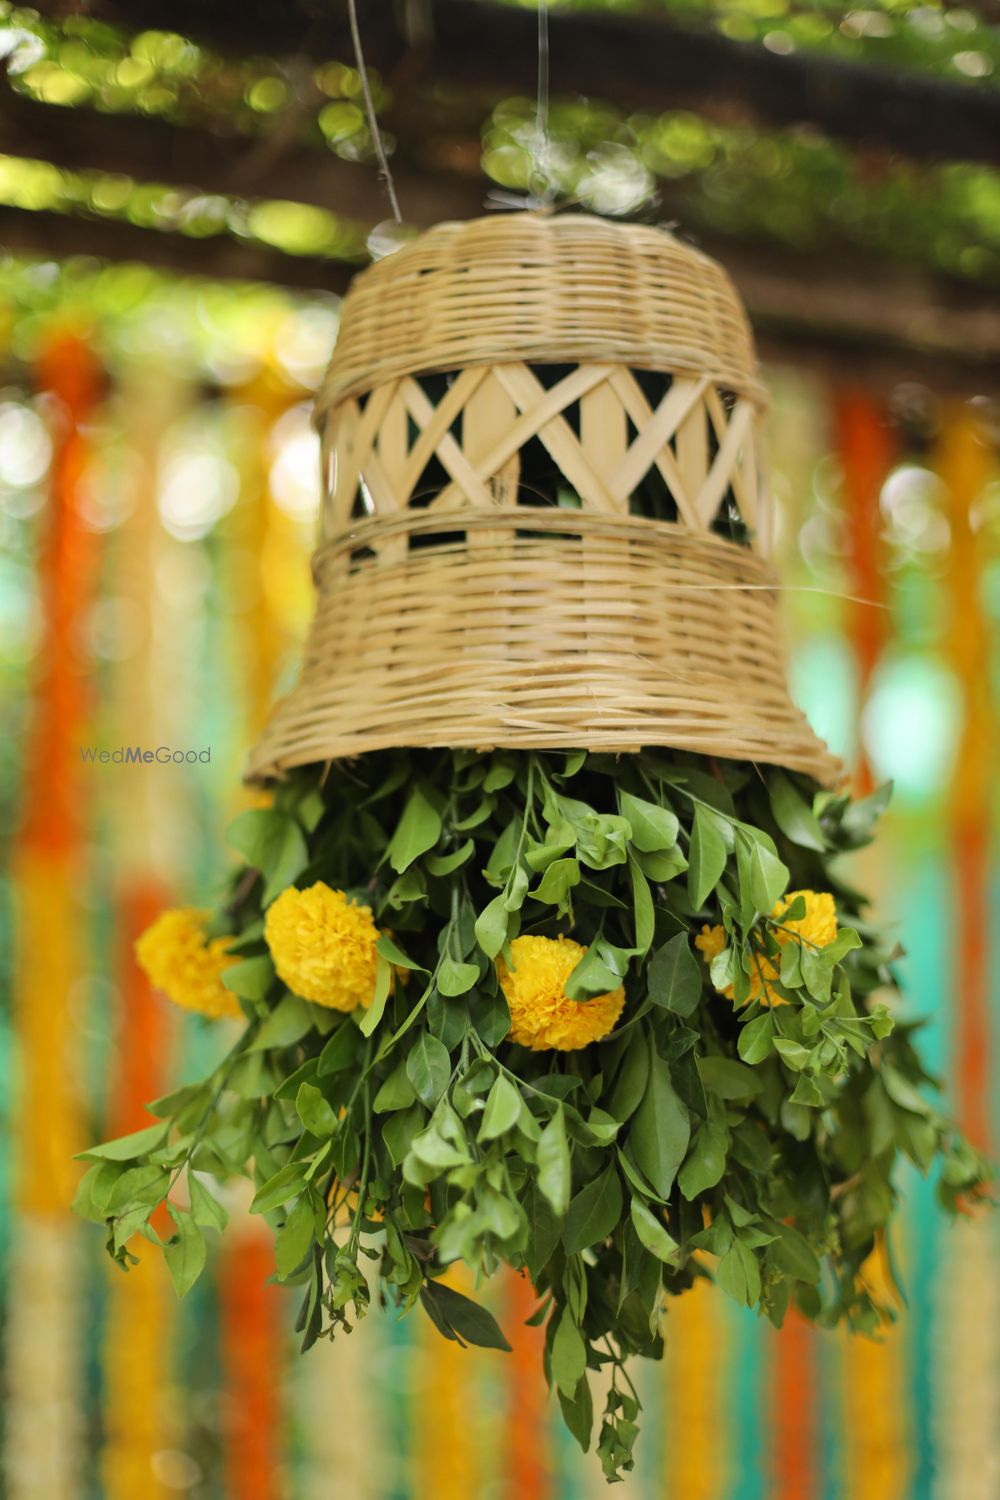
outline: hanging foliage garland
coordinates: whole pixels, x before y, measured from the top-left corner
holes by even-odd
[[[238,1042],[210,1076],[150,1105],[156,1124],[90,1151],[77,1207],[108,1228],[110,1252],[125,1266],[128,1241],[165,1198],[176,1229],[163,1250],[181,1294],[205,1264],[205,1233],[226,1223],[211,1182],[249,1176],[257,1212],[273,1223],[278,1279],[300,1289],[302,1347],[363,1316],[372,1294],[403,1312],[419,1303],[445,1338],[503,1350],[509,1346],[490,1312],[440,1279],[457,1259],[485,1279],[506,1263],[530,1278],[545,1327],[545,1372],[580,1445],[596,1444],[608,1479],[630,1467],[640,1408],[625,1361],[661,1355],[667,1302],[704,1278],[779,1325],[791,1303],[816,1324],[874,1332],[893,1312],[876,1298],[864,1264],[877,1244],[888,1250],[899,1158],[940,1170],[940,1200],[950,1210],[982,1186],[985,1166],[934,1102],[910,1025],[893,1015],[893,952],[839,872],[838,857],[868,842],[887,792],[856,802],[836,787],[838,767],[789,702],[775,635],[773,580],[758,549],[767,521],[753,438],[762,398],[742,310],[720,268],[663,233],[580,218],[521,215],[435,229],[358,279],[318,411],[332,479],[317,573],[321,599],[301,678],[253,754],[252,773],[274,783],[273,805],[242,813],[229,834],[243,861],[216,912],[166,912],[139,941],[138,956],[155,984],[180,1006],[246,1021]],[[611,1371],[604,1415],[595,1423],[589,1371]]]

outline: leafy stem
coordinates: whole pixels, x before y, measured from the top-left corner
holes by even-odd
[[[249,1024],[228,1054],[223,1059],[216,1070],[219,1080],[211,1097],[193,1130],[190,1142],[175,1169],[163,1196],[167,1200],[204,1138],[210,1122],[214,1117],[236,1064],[247,1049],[257,1032],[260,1022],[254,1021]]]

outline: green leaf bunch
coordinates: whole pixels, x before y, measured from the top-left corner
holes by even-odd
[[[206,1262],[206,1239],[226,1227],[217,1185],[242,1175],[254,1185],[253,1209],[274,1228],[276,1279],[297,1290],[302,1349],[365,1316],[373,1296],[402,1315],[419,1303],[444,1338],[503,1351],[508,1341],[486,1308],[440,1279],[459,1260],[483,1283],[504,1264],[531,1277],[545,1329],[544,1369],[575,1439],[595,1449],[609,1480],[630,1468],[641,1408],[626,1366],[631,1355],[661,1356],[667,1303],[702,1278],[779,1326],[792,1304],[813,1323],[874,1333],[894,1310],[875,1301],[862,1268],[878,1242],[890,1248],[900,1162],[937,1175],[942,1206],[952,1210],[980,1190],[988,1170],[941,1109],[917,1048],[917,1024],[899,1018],[891,943],[871,924],[864,901],[842,877],[842,856],[870,839],[887,791],[857,802],[786,772],[662,751],[617,757],[595,753],[405,751],[293,774],[276,788],[273,807],[242,814],[230,834],[243,862],[232,874],[213,922],[239,959],[225,975],[247,1018],[241,1037],[207,1077],[151,1104],[151,1127],[88,1151],[76,1208],[105,1229],[110,1254],[127,1268],[139,1234],[163,1249],[178,1295],[188,1291]],[[263,935],[266,906],[286,887],[320,881],[371,907],[380,933],[373,1004],[345,1015],[291,994],[278,979]],[[587,949],[565,986],[579,1004],[624,985],[626,1006],[610,1035],[577,1051],[532,1051],[514,1043],[498,970],[519,935],[571,936]],[[839,917],[836,941],[819,948],[788,927],[805,913],[803,891],[832,893]],[[594,1416],[591,1376],[609,1366],[604,1414]],[[706,927],[723,933],[710,965],[694,942]],[[172,1232],[162,1241],[151,1216],[166,1201]],[[755,966],[768,965],[769,991],[753,985]]]

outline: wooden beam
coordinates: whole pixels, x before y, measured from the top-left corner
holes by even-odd
[[[687,107],[776,127],[810,124],[855,146],[883,148],[919,160],[965,160],[1000,165],[1000,91],[990,84],[960,83],[915,69],[890,69],[807,49],[780,56],[758,44],[733,41],[709,29],[694,31],[663,17],[600,11],[575,11],[550,16],[551,86],[554,94],[586,94],[628,107],[662,111]],[[370,61],[409,90],[424,82],[481,90],[490,97],[535,91],[536,19],[532,11],[475,0],[366,0],[363,15],[364,40]],[[36,0],[36,8],[52,20],[85,13],[133,31],[155,28],[177,31],[231,54],[303,55],[318,60],[350,57],[345,8],[325,0]]]
[[[385,192],[372,165],[341,160],[319,138],[299,137],[277,142],[265,133],[252,137],[224,127],[209,128],[175,125],[159,118],[128,114],[103,113],[84,106],[68,108],[40,103],[0,85],[0,153],[47,161],[65,170],[97,170],[223,196],[286,199],[320,206],[362,223],[376,223],[389,216]],[[392,170],[411,222],[424,226],[450,218],[466,218],[481,212],[489,183],[483,178],[428,171],[400,162]]]
[[[720,240],[708,240],[701,246],[725,262],[759,332],[763,353],[778,352],[783,360],[819,365],[863,381],[922,380],[936,390],[953,389],[982,394],[1000,391],[1000,296],[985,298],[934,278],[907,276],[892,268],[826,262]],[[112,261],[140,261],[186,275],[269,282],[302,291],[345,292],[356,268],[327,258],[295,256],[223,235],[200,239],[107,219],[0,207],[0,249],[59,260],[81,255]]]
[[[43,160],[64,169],[124,174],[139,182],[153,181],[183,190],[243,198],[281,198],[321,206],[348,220],[365,225],[386,218],[387,201],[373,165],[342,161],[315,139],[282,140],[276,148],[270,138],[175,125],[160,119],[46,105],[0,87],[0,153]],[[898,267],[890,256],[831,241],[820,251],[791,251],[777,243],[752,242],[703,230],[690,196],[666,179],[657,184],[657,212],[661,219],[676,219],[691,238],[718,246],[720,257],[756,267],[759,283],[775,284],[768,301],[794,308],[800,321],[810,323],[811,266],[821,287],[827,321],[835,286],[845,309],[866,303],[863,321],[912,343],[909,330],[916,329],[924,343],[958,342],[974,351],[984,338],[990,348],[996,339],[988,318],[998,292],[991,285]],[[485,212],[490,183],[479,171],[478,141],[466,136],[442,146],[432,138],[410,142],[394,173],[408,224],[425,228],[446,218],[469,218]],[[413,152],[457,157],[465,167],[430,170],[412,160]],[[781,279],[787,278],[792,300],[785,299]]]
[[[344,293],[357,267],[332,259],[294,256],[225,234],[200,239],[173,231],[147,228],[121,221],[0,206],[0,248],[10,252],[60,261],[81,256],[116,262],[141,262],[180,274],[215,279],[261,281],[301,291]]]

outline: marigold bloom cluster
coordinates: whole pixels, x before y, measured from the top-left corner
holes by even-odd
[[[562,936],[555,940],[537,936],[521,936],[510,944],[512,968],[499,959],[498,970],[501,987],[511,1013],[509,1040],[534,1050],[576,1050],[607,1035],[617,1022],[625,1002],[624,987],[583,1002],[574,1001],[566,995],[564,987],[571,973],[588,949]]]
[[[789,893],[775,905],[771,913],[772,920],[779,925],[772,930],[780,947],[792,941],[800,941],[809,946],[821,948],[832,942],[837,935],[837,920],[834,899],[830,893],[802,890]],[[769,956],[755,949],[752,971],[749,976],[750,988],[747,1003],[757,1000],[767,1006],[787,1003],[774,986],[780,977],[780,968]],[[708,964],[727,946],[724,926],[706,924],[694,942]],[[784,921],[784,914],[797,898],[802,898],[806,908],[803,917]],[[717,992],[734,999],[734,986],[730,984]]]
[[[371,1005],[375,990],[377,963],[376,945],[379,935],[370,908],[349,901],[344,893],[319,882],[304,890],[289,888],[282,892],[266,911],[264,934],[278,975],[291,991],[309,1001],[344,1012]]]
[[[243,1013],[236,998],[221,982],[221,974],[237,959],[229,953],[229,939],[224,937],[206,938],[206,923],[211,913],[191,908],[165,910],[135,942],[136,959],[153,985],[177,1005],[213,1018],[243,1019]]]

